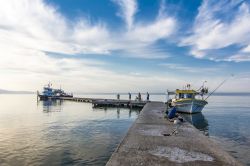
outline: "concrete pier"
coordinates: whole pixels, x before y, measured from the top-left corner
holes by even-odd
[[[242,165],[226,152],[220,149],[218,145],[200,132],[187,122],[182,122],[178,124],[175,124],[164,118],[164,112],[166,108],[165,104],[160,102],[150,102],[145,105],[139,116],[130,129],[125,137],[115,151],[106,165],[109,166],[149,166],[172,165],[219,165],[217,166],[226,165]]]

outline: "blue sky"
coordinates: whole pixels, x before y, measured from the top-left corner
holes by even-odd
[[[129,91],[136,92],[140,91],[159,92],[183,87],[187,83],[191,83],[196,89],[204,80],[208,81],[207,85],[212,89],[233,72],[234,76],[219,90],[233,92],[250,92],[250,7],[249,1],[243,0],[158,0],[35,0],[11,0],[1,2],[0,9],[0,48],[0,73],[2,77],[0,81],[0,89],[19,90],[37,90],[50,81],[56,86],[62,85],[67,91],[82,92],[125,92]]]

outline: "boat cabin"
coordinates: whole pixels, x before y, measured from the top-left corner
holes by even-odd
[[[53,94],[53,89],[48,86],[49,87],[44,87],[43,95],[50,96],[54,95]]]
[[[179,99],[194,99],[195,97],[198,93],[194,90],[181,90],[177,89],[175,93],[176,94],[176,98]]]

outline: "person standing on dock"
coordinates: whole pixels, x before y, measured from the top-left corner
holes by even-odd
[[[117,99],[120,100],[120,94],[118,92],[117,96]]]
[[[138,100],[141,101],[141,93],[139,92],[138,96]]]
[[[129,94],[129,100],[131,100],[131,93],[129,91],[128,96]]]
[[[149,96],[150,96],[148,92],[147,93],[147,101],[149,101]]]

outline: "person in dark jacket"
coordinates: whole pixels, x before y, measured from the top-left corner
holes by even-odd
[[[149,101],[149,96],[150,96],[148,92],[147,93],[147,101]]]

